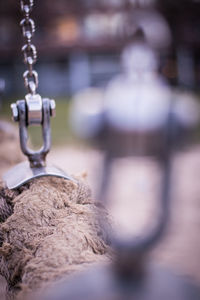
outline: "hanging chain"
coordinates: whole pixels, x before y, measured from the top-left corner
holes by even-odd
[[[23,75],[24,81],[25,86],[31,94],[35,94],[36,90],[38,86],[38,73],[33,69],[33,65],[36,63],[37,57],[37,52],[36,48],[32,43],[31,41],[35,31],[35,25],[34,21],[30,18],[30,14],[32,10],[34,2],[33,0],[20,0],[21,10],[24,16],[24,17],[20,23],[20,25],[22,29],[22,33],[26,43],[25,44],[22,48],[22,52],[24,57],[24,62],[27,66],[28,70],[25,71]]]

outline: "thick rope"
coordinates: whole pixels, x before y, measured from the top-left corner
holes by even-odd
[[[17,294],[20,300],[21,296],[51,283],[64,276],[85,268],[92,263],[96,262],[107,261],[109,247],[105,244],[103,236],[105,236],[98,224],[96,214],[102,214],[107,218],[105,211],[94,204],[91,197],[91,192],[87,184],[80,178],[75,182],[53,177],[43,177],[45,178],[36,179],[31,182],[30,186],[26,186],[14,192],[10,191],[1,185],[0,189],[1,201],[1,214],[0,235],[2,244],[0,248],[0,273],[5,277],[8,284],[9,295],[15,298]]]

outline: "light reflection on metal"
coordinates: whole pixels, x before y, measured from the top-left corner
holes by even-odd
[[[31,166],[27,166],[27,162],[22,163],[16,166],[4,174],[3,178],[8,188],[12,189],[16,188],[33,179],[33,178],[45,176],[53,176],[62,177],[68,179],[72,179],[62,171],[52,166],[46,165],[46,156],[50,150],[51,144],[51,139],[50,116],[55,115],[55,101],[47,98],[41,98],[40,95],[35,94],[33,95],[29,94],[26,96],[26,100],[20,100],[15,104],[11,105],[14,120],[19,122],[20,145],[22,151],[28,158],[30,165]],[[32,124],[42,126],[42,132],[43,144],[41,148],[37,151],[30,149],[27,144],[28,140],[28,126]]]
[[[72,179],[62,171],[51,166],[46,166],[46,156],[50,150],[51,144],[51,138],[50,117],[55,115],[56,106],[54,100],[46,98],[42,98],[36,91],[38,84],[38,73],[33,69],[33,65],[36,63],[37,57],[36,47],[30,42],[35,31],[35,22],[29,17],[33,7],[34,1],[30,0],[28,2],[21,0],[20,2],[21,6],[21,10],[24,16],[20,24],[22,28],[22,33],[26,43],[22,48],[22,52],[24,56],[24,63],[27,64],[28,68],[23,74],[25,86],[29,92],[25,97],[25,100],[19,100],[11,105],[13,120],[20,123],[19,124],[20,146],[22,151],[28,158],[30,166],[27,166],[27,161],[16,166],[4,174],[3,178],[8,188],[11,189],[17,188],[27,182],[37,177],[48,176],[55,176]],[[31,125],[37,125],[42,127],[42,146],[37,152],[28,147],[28,127]]]

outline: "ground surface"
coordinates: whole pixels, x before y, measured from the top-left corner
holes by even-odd
[[[194,147],[187,151],[176,154],[174,161],[173,176],[172,180],[173,186],[172,193],[171,220],[168,229],[168,233],[152,253],[152,259],[158,263],[168,267],[176,273],[188,276],[200,284],[200,261],[199,257],[200,249],[200,236],[199,232],[200,224],[200,186],[199,182],[200,174],[200,147]],[[125,195],[124,199],[131,198],[131,209],[126,210],[128,202],[123,205],[119,206],[120,204],[114,208],[115,215],[119,217],[119,210],[122,217],[122,231],[126,234],[134,234],[145,228],[146,219],[155,220],[155,214],[156,210],[151,208],[157,206],[153,196],[156,195],[156,185],[159,181],[159,171],[153,162],[146,159],[130,161],[125,161],[126,168],[120,164],[116,166],[116,171],[120,171],[119,176],[115,179],[118,183],[119,189],[112,188],[112,196],[118,200]],[[88,172],[88,180],[93,190],[95,196],[100,179],[102,160],[102,156],[98,151],[87,148],[64,147],[54,148],[49,155],[48,160],[60,167],[68,173],[80,173],[84,171]],[[2,290],[6,289],[3,283],[0,287],[0,299],[4,299]],[[130,191],[130,186],[134,187],[133,198]],[[134,230],[130,232],[130,225]]]

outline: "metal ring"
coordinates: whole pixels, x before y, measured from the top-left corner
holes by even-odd
[[[35,63],[37,58],[37,54],[36,47],[32,44],[29,45],[27,44],[22,47],[22,51],[24,55],[24,63],[31,65]]]
[[[25,87],[29,89],[30,87],[30,83],[31,81],[34,82],[36,89],[38,86],[38,73],[34,70],[32,71],[32,75],[29,71],[28,69],[27,71],[25,71],[23,75]],[[31,79],[33,80],[30,80]]]
[[[28,4],[24,4],[24,1],[22,0],[20,1],[21,11],[24,12],[26,14],[30,12],[32,10],[33,4],[33,0],[29,0],[29,3]]]
[[[35,30],[35,24],[33,20],[31,19],[24,19],[20,22],[20,26],[22,27],[22,33],[25,38],[26,38],[30,35],[32,36],[34,34]],[[29,27],[28,31],[27,28],[27,27]]]
[[[28,87],[27,87],[30,94],[33,95],[36,93],[36,86],[34,82],[33,81],[29,81],[28,83]]]

